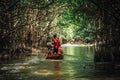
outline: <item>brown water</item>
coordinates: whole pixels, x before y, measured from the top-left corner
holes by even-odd
[[[107,63],[101,63],[95,64],[94,61],[94,49],[93,47],[89,47],[71,46],[63,46],[64,55],[64,59],[62,60],[46,60],[44,56],[44,54],[37,55],[32,57],[20,60],[16,60],[0,66],[0,80],[120,80],[119,76],[119,69],[113,70],[111,66],[111,64]]]

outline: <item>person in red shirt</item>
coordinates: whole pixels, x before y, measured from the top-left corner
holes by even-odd
[[[58,53],[59,41],[56,35],[52,36],[54,37],[54,49],[53,54],[57,54]]]

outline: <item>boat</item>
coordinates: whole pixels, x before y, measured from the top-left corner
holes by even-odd
[[[47,53],[46,58],[47,59],[63,59],[63,54],[51,54]]]

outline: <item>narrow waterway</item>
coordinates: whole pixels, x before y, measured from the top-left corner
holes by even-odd
[[[116,73],[110,68],[112,67],[108,67],[112,65],[107,64],[107,66],[103,64],[101,66],[101,63],[97,65],[95,65],[94,60],[94,48],[92,47],[84,47],[76,45],[64,45],[62,46],[64,54],[64,59],[60,60],[46,60],[45,58],[45,54],[41,54],[24,59],[19,60],[15,60],[6,64],[2,64],[0,67],[0,80],[120,80],[118,71]]]

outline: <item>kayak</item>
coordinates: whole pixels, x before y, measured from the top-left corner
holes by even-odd
[[[63,54],[47,54],[46,57],[46,59],[63,59]]]

